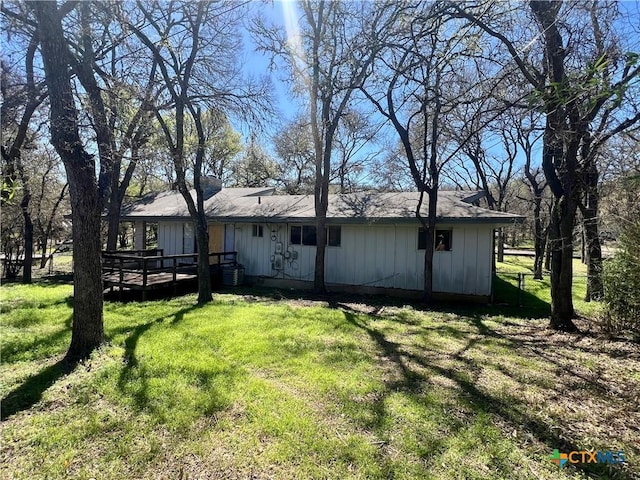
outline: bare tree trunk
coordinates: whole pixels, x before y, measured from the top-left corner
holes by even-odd
[[[502,227],[497,230],[498,243],[497,250],[497,261],[500,262],[504,262],[504,230]]]
[[[206,303],[212,300],[211,273],[209,261],[208,228],[207,220],[204,212],[198,212],[198,220],[196,226],[196,241],[198,249],[198,258],[197,262],[198,278],[198,303]]]
[[[534,245],[535,256],[534,261],[534,279],[543,279],[542,269],[546,239],[543,232],[542,223],[540,215],[541,207],[541,198],[537,197],[534,201]]]
[[[326,293],[325,274],[326,237],[323,233],[326,227],[326,213],[325,216],[316,216],[316,232],[317,238],[315,262],[314,283],[314,291],[317,293]]]
[[[89,356],[92,351],[102,343],[104,337],[103,322],[103,289],[101,274],[101,259],[100,218],[102,205],[95,174],[95,164],[93,158],[84,148],[79,134],[77,114],[68,65],[68,52],[63,33],[60,15],[54,2],[36,2],[30,5],[34,12],[38,23],[42,55],[50,100],[51,140],[64,164],[70,188],[73,227],[74,303],[71,344],[66,355],[67,361],[75,361]]]
[[[22,284],[30,284],[32,280],[33,252],[34,236],[34,226],[29,209],[31,197],[31,192],[29,184],[29,179],[25,172],[20,156],[16,157],[16,166],[22,182],[23,196],[20,205],[24,221],[24,254],[23,269]]]
[[[587,302],[594,300],[598,301],[602,299],[604,295],[604,290],[602,276],[602,253],[598,227],[598,223],[599,193],[597,188],[598,180],[598,171],[593,164],[587,173],[588,178],[586,192],[586,205],[583,209],[583,227],[586,244],[587,288],[585,298]]]
[[[197,266],[198,274],[198,303],[203,304],[212,301],[213,297],[212,295],[211,272],[209,260],[209,245],[208,222],[204,206],[204,198],[202,182],[202,165],[204,160],[206,137],[202,125],[201,109],[188,108],[195,123],[198,136],[198,145],[196,155],[196,160],[194,166],[194,184],[196,196],[195,210],[190,206],[194,203],[187,202],[191,211],[191,216],[196,219],[195,226],[196,241],[198,248]],[[182,176],[182,181],[183,195],[185,199],[188,194],[184,180],[184,176]]]
[[[423,272],[424,278],[424,287],[422,297],[423,302],[428,304],[433,301],[433,258],[435,247],[436,217],[437,207],[437,186],[429,190],[428,195],[428,216],[426,220],[420,215],[420,211],[424,193],[421,193],[419,202],[416,211],[416,215],[421,222],[425,230],[426,239],[425,246],[425,255]]]
[[[586,255],[586,234],[584,225],[585,221],[584,217],[582,223],[580,226],[580,248],[581,246],[580,253],[580,259],[583,264],[587,264]]]
[[[326,220],[328,208],[329,181],[331,146],[332,137],[334,129],[331,129],[329,134],[325,137],[322,151],[321,164],[321,168],[316,167],[315,202],[316,226],[316,249],[314,279],[314,291],[318,293],[326,293],[325,272],[326,240]]]
[[[180,192],[184,198],[191,216],[194,221],[195,227],[196,244],[198,248],[197,257],[198,285],[198,304],[203,304],[212,301],[211,280],[211,276],[209,262],[209,245],[208,225],[203,203],[202,188],[200,182],[200,167],[196,167],[194,174],[194,179],[196,194],[196,201],[194,202],[190,192],[187,187],[183,169],[178,175],[178,184]],[[176,173],[178,173],[179,167],[182,163],[182,159],[178,160],[174,159],[176,166]],[[202,153],[199,148],[198,155]]]
[[[100,216],[102,203],[98,193],[93,175],[79,175],[84,183],[94,180],[93,189],[91,183],[86,183],[90,187],[72,188],[71,193],[73,232],[74,300],[72,335],[71,344],[66,356],[70,360],[85,358],[102,342],[104,336],[102,310],[103,304],[103,287],[101,275],[101,244],[100,234],[101,220]]]
[[[31,216],[27,210],[23,208],[23,215],[25,224],[24,227],[24,239],[25,245],[24,252],[23,275],[22,283],[27,284],[32,283],[33,253],[33,246],[34,242],[33,235],[34,228]]]
[[[583,124],[572,124],[573,132],[567,132],[567,121],[577,122],[578,114],[573,103],[564,105],[562,95],[556,93],[545,98],[545,110],[546,122],[543,137],[543,153],[542,166],[549,186],[554,195],[554,204],[549,227],[549,236],[551,252],[551,311],[550,328],[561,331],[574,332],[578,330],[572,319],[574,315],[572,296],[573,231],[579,190],[577,156],[582,134],[577,127],[586,128]],[[557,20],[559,4],[547,1],[536,2],[532,1],[529,5],[540,26],[545,42],[544,48],[550,82],[564,84],[567,80],[565,69],[565,57],[566,53]]]
[[[32,282],[33,254],[33,224],[30,213],[23,213],[25,223],[24,228],[24,238],[25,246],[24,253],[23,276],[22,283],[27,284],[33,283]]]
[[[602,276],[602,252],[598,232],[597,219],[590,219],[588,223],[585,223],[587,242],[586,256],[587,270],[587,288],[585,297],[585,301],[597,300],[598,301],[603,299],[604,291]]]
[[[117,244],[119,228],[120,216],[120,209],[121,205],[119,202],[111,200],[108,205],[107,220],[108,225],[107,232],[107,240],[106,251],[113,251],[117,250]]]
[[[40,265],[40,269],[44,268],[47,262],[48,257],[46,254],[47,244],[51,239],[52,232],[53,228],[53,222],[59,207],[65,196],[68,188],[68,183],[66,183],[56,201],[48,219],[46,228],[44,231],[44,236],[42,240],[42,255]]]
[[[579,331],[572,320],[574,313],[572,297],[573,263],[573,235],[574,221],[577,205],[567,194],[562,199],[557,199],[552,214],[550,225],[551,274],[550,273],[552,295],[551,300],[551,311],[550,328],[567,332],[574,332]]]
[[[545,251],[544,270],[549,271],[550,271],[551,257],[551,249],[549,232],[550,228],[548,226],[545,232]]]

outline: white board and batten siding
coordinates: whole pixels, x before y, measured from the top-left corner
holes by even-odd
[[[434,272],[433,281],[434,291],[472,295],[491,295],[491,289],[493,234],[493,228],[489,226],[469,226],[452,227],[452,247],[450,252],[435,251],[433,259],[433,268]]]
[[[255,224],[263,227],[263,237],[253,237],[253,224],[225,224],[225,232],[230,229],[235,230],[233,235],[235,244],[232,249],[238,252],[237,261],[245,267],[245,275],[273,277],[276,272],[272,270],[270,257],[274,254],[274,242],[271,241],[271,230],[275,225],[263,224]],[[231,234],[225,234],[225,238],[231,238]],[[225,245],[225,251],[229,247]]]
[[[158,223],[158,248],[163,249],[165,255],[189,254],[195,252],[195,236],[193,224],[190,222],[168,222],[162,221]]]
[[[401,225],[341,225],[341,245],[337,247],[327,246],[325,271],[327,283],[412,290],[422,290],[423,283],[424,250],[418,250],[418,227]],[[492,240],[493,230],[491,225],[438,225],[437,229],[450,229],[452,233],[452,250],[447,252],[434,251],[434,291],[471,295],[491,295]],[[225,229],[233,229],[234,248],[238,253],[238,262],[244,264],[246,275],[309,281],[313,281],[316,247],[289,244],[289,224],[263,224],[263,237],[254,236],[252,224],[227,224]],[[278,270],[272,268],[273,258],[283,254],[282,268]]]

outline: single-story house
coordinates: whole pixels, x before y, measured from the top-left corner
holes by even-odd
[[[327,240],[325,278],[328,287],[370,293],[418,294],[422,290],[425,241],[424,229],[414,215],[420,193],[414,192],[330,194],[327,222]],[[314,199],[312,195],[276,195],[273,188],[222,188],[215,185],[205,193],[205,208],[209,223],[209,252],[237,252],[237,261],[245,267],[245,278],[256,283],[302,288],[312,286],[318,233],[315,228]],[[492,292],[494,239],[493,229],[520,221],[520,216],[481,208],[476,204],[483,194],[476,192],[440,191],[437,208],[437,225],[433,280],[434,292],[489,299]],[[124,208],[121,220],[134,223],[136,250],[145,248],[144,233],[150,223],[157,229],[157,245],[166,255],[195,252],[194,228],[182,196],[173,191],[148,196]],[[425,194],[424,215],[428,212]]]

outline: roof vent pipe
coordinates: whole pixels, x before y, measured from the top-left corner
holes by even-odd
[[[261,204],[261,198],[262,197],[258,196],[258,204]]]

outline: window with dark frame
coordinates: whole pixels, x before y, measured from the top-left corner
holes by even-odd
[[[252,236],[255,237],[263,237],[264,235],[264,229],[262,225],[258,225],[254,224],[252,227]]]
[[[290,229],[290,241],[289,243],[293,245],[299,245],[301,244],[302,234],[302,227],[300,226],[291,226]]]
[[[316,225],[302,225],[302,245],[313,246],[317,245],[317,240]]]
[[[452,230],[436,230],[435,236],[434,251],[451,251],[452,241]],[[419,228],[418,233],[418,250],[426,250],[426,230],[423,228]]]
[[[317,246],[317,231],[315,225],[292,225],[290,228],[290,235],[289,244],[294,245]],[[337,247],[341,246],[341,226],[330,226],[326,228],[326,244],[329,246]]]
[[[328,226],[327,229],[327,245],[330,246],[337,247],[341,246],[341,226]]]
[[[425,250],[426,248],[426,232],[424,228],[420,227],[418,231],[418,250]]]
[[[451,244],[452,236],[452,230],[436,230],[435,241],[435,251],[451,251],[452,242]]]

